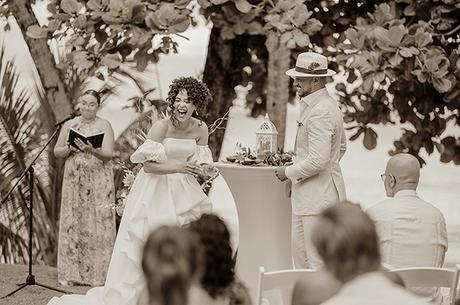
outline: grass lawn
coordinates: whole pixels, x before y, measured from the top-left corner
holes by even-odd
[[[5,299],[0,300],[0,305],[46,305],[49,300],[54,296],[60,296],[62,293],[57,292],[33,285],[24,288],[12,296]],[[28,272],[28,267],[25,265],[18,265],[0,264],[0,296],[4,296],[17,288],[17,284],[25,282]],[[66,290],[73,293],[83,294],[90,288],[85,286],[80,286],[65,288],[58,284],[57,279],[57,273],[56,268],[45,266],[34,266],[33,271],[36,281],[42,284]]]

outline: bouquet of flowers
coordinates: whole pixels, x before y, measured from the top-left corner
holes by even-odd
[[[136,176],[142,167],[142,164],[138,164],[132,168],[132,169],[123,164],[121,164],[123,171],[123,177],[122,181],[123,185],[122,189],[118,190],[116,194],[116,201],[113,207],[118,216],[122,217],[126,202],[127,196],[130,190]]]
[[[200,173],[196,178],[201,187],[206,194],[208,193],[213,181],[218,177],[220,173],[218,169],[214,166],[210,164],[205,163],[201,163],[200,166]]]

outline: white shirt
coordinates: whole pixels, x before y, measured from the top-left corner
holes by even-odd
[[[416,296],[405,290],[401,287],[396,285],[379,272],[371,272],[359,276],[343,285],[340,291],[334,296],[321,305],[426,305],[426,302]]]
[[[445,220],[441,212],[435,207],[429,203],[420,199],[415,190],[402,190],[396,193],[394,197],[379,203],[367,210],[368,214],[375,222],[380,241],[382,260],[385,264],[395,268],[416,267],[442,267],[444,260],[445,253],[448,246],[446,225]],[[437,296],[437,289],[427,288],[418,288],[413,291],[429,300],[434,300]]]

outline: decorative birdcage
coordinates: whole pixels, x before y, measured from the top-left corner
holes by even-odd
[[[277,137],[278,133],[276,128],[274,124],[270,120],[268,114],[266,114],[264,120],[256,132],[256,147],[257,157],[263,159],[266,153],[275,152],[277,151]]]

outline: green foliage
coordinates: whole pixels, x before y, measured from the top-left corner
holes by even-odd
[[[161,1],[118,0],[91,0],[87,1],[69,0],[53,1],[48,5],[48,10],[52,13],[47,26],[31,25],[27,31],[27,35],[33,38],[55,38],[66,43],[69,50],[65,65],[73,64],[87,75],[95,75],[99,67],[106,67],[109,72],[116,71],[122,62],[134,61],[138,70],[143,71],[149,62],[157,62],[161,53],[176,52],[177,43],[172,39],[172,34],[180,33],[186,30],[193,21],[189,9],[190,0]],[[155,39],[156,43],[152,45],[152,39]]]
[[[2,158],[2,166],[0,170],[0,196],[3,200],[8,192],[36,153],[46,139],[41,138],[38,131],[40,126],[34,117],[37,113],[36,108],[31,105],[28,92],[24,90],[19,90],[18,85],[19,74],[16,72],[13,61],[4,59],[4,49],[3,46],[0,50],[0,154]],[[26,247],[28,236],[27,230],[29,214],[28,209],[28,198],[29,190],[28,177],[25,177],[4,203],[0,207],[0,261],[10,263],[24,263],[28,260]],[[54,242],[54,226],[46,211],[50,204],[46,194],[49,194],[49,176],[45,153],[43,158],[39,158],[35,165],[34,214],[33,258],[34,262],[44,261],[48,263],[52,263],[53,258],[48,255]]]
[[[221,29],[220,34],[224,40],[234,39],[237,36],[246,34],[253,35],[263,35],[267,36],[266,45],[269,51],[277,48],[280,43],[287,45],[291,49],[298,47],[306,47],[309,43],[309,35],[315,34],[322,26],[321,22],[314,18],[311,18],[312,12],[309,11],[303,0],[254,1],[248,0],[231,1],[229,0],[198,0],[204,15],[212,20],[214,27]]]
[[[356,24],[353,24],[343,33],[347,39],[337,45],[336,63],[349,71],[347,83],[354,83],[359,76],[358,85],[348,93],[344,85],[338,85],[347,121],[353,123],[352,128],[357,131],[351,139],[355,139],[364,132],[364,145],[369,149],[375,148],[377,135],[369,125],[399,122],[403,123],[401,139],[394,141],[395,148],[389,153],[405,151],[418,156],[420,161],[424,162],[419,155],[422,148],[429,154],[433,153],[435,146],[441,155],[441,161],[460,164],[460,139],[444,134],[447,124],[460,125],[459,111],[460,107],[460,47],[458,35],[460,21],[452,17],[460,15],[460,5],[446,1],[432,1],[400,0],[378,5],[367,15],[356,18]]]
[[[459,43],[460,23],[460,5],[458,1],[438,0],[353,1],[349,0],[271,1],[252,1],[198,0],[203,12],[213,23],[224,40],[234,40],[241,36],[251,40],[265,35],[265,46],[254,44],[244,47],[250,55],[250,61],[241,55],[242,67],[250,67],[243,72],[242,84],[253,83],[248,95],[248,103],[254,105],[264,105],[266,100],[267,51],[276,50],[280,43],[293,49],[293,63],[298,52],[310,50],[324,53],[331,61],[331,68],[347,71],[347,81],[337,86],[346,120],[355,133],[350,139],[355,140],[363,135],[363,144],[368,149],[376,148],[378,136],[372,126],[377,124],[402,123],[402,136],[395,141],[391,154],[402,151],[414,154],[423,163],[420,153],[422,148],[430,155],[436,148],[441,155],[441,161],[460,164],[460,138],[445,134],[446,126],[460,126],[460,48]]]

